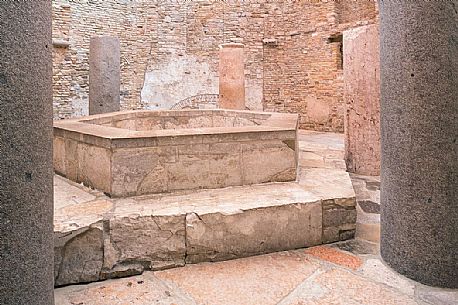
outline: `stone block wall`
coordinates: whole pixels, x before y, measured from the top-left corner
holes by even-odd
[[[343,30],[359,25],[376,22],[377,6],[375,1],[304,1],[279,3],[271,1],[230,2],[206,1],[177,2],[109,0],[105,1],[76,0],[53,0],[53,36],[56,41],[67,41],[68,47],[55,43],[53,51],[54,79],[54,118],[65,118],[87,114],[88,92],[88,58],[90,37],[96,35],[118,36],[121,43],[121,109],[168,109],[177,103],[190,97],[218,93],[218,46],[223,43],[236,42],[245,44],[245,71],[246,105],[249,109],[301,113],[300,127],[321,130],[343,131],[343,92],[341,42],[339,38]]]

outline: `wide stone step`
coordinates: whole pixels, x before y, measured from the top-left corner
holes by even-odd
[[[163,195],[153,195],[116,199],[111,199],[96,191],[91,191],[61,177],[55,177],[56,200],[55,221],[55,286],[94,281],[137,274],[147,270],[159,270],[197,262],[225,260],[278,251],[307,247],[353,237],[356,219],[355,196],[348,173],[340,170],[315,168],[303,173],[299,182],[275,183],[210,190],[186,191]]]

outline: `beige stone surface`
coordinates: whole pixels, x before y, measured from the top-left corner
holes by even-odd
[[[229,214],[216,213],[212,214],[188,214],[186,218],[186,237],[187,253],[186,262],[192,263],[204,261],[217,261],[289,249],[300,248],[320,244],[322,232],[321,221],[321,205],[319,201],[301,203],[299,199],[297,202],[281,206],[241,211],[239,213]]]
[[[299,182],[278,182],[214,189],[190,190],[175,191],[167,194],[152,194],[126,198],[110,199],[100,192],[94,191],[61,177],[56,177],[56,192],[69,194],[55,196],[56,276],[58,285],[102,279],[134,275],[151,269],[155,270],[179,266],[189,262],[212,261],[242,257],[268,252],[299,248],[353,237],[355,227],[355,208],[354,193],[347,173],[339,169],[319,168],[303,168]],[[202,154],[217,158],[221,153],[234,154],[242,150],[242,145],[234,145],[224,142],[215,142],[182,146],[171,154],[165,154],[163,158],[172,161],[184,158],[190,162],[199,162]],[[329,150],[338,149],[340,141],[333,136],[315,133],[305,134],[300,132],[301,146],[314,147],[321,155],[331,154]],[[264,144],[275,147],[289,147],[291,143],[267,138]],[[152,148],[142,148],[138,151],[155,149],[158,157],[161,149],[168,150],[167,146],[156,146]],[[145,162],[146,169],[154,160],[131,154]],[[128,163],[130,154],[125,154],[124,164]],[[85,268],[85,260],[94,262]],[[72,278],[72,270],[76,270],[76,275]],[[102,120],[108,116],[99,116]]]
[[[380,285],[360,276],[354,274],[348,271],[337,269],[329,270],[317,270],[313,275],[303,282],[287,297],[277,304],[282,305],[318,305],[331,304],[335,305],[364,304],[370,305],[393,304],[417,305],[418,303],[412,298],[403,294],[395,289]]]
[[[359,174],[370,175],[380,175],[380,71],[380,58],[378,25],[370,25],[345,31],[343,35],[344,57],[344,89],[345,111],[344,123],[345,137],[345,159],[348,171]]]
[[[299,304],[303,305],[350,304],[364,304],[383,305],[390,304],[455,305],[458,295],[456,290],[434,288],[421,285],[394,272],[380,261],[377,244],[356,239],[325,246],[244,258],[215,263],[188,264],[184,267],[157,272],[145,272],[140,276],[83,285],[71,286],[56,289],[56,304],[62,305],[87,304],[91,305],[106,304],[185,304]],[[135,244],[137,239],[131,233],[138,228],[143,233],[149,233],[156,239],[170,235],[165,232],[178,224],[172,220],[190,215],[195,216],[208,215],[213,227],[241,231],[237,226],[233,228],[215,220],[238,216],[250,211],[262,211],[293,206],[292,202],[322,200],[322,209],[337,209],[337,218],[324,219],[331,228],[338,229],[342,225],[351,225],[331,222],[354,216],[354,192],[345,189],[349,182],[343,174],[337,180],[317,173],[315,180],[310,175],[305,186],[298,183],[274,183],[209,190],[182,191],[164,196],[160,194],[109,200],[100,193],[94,193],[63,178],[56,188],[64,187],[67,196],[55,196],[56,201],[72,200],[70,204],[62,201],[55,206],[61,206],[56,214],[56,228],[65,219],[65,226],[77,230],[64,233],[68,240],[61,243],[78,241],[74,236],[82,236],[81,240],[92,241],[79,244],[88,258],[97,257],[96,246],[101,239],[83,235],[89,231],[89,223],[95,222],[95,228],[100,228],[98,221],[109,221],[113,217],[122,221],[120,228],[124,228],[129,237],[122,241],[125,253],[141,253],[141,248],[150,250],[159,248],[149,243],[149,234],[139,234],[140,247]],[[128,276],[146,269],[141,261],[118,264],[117,250],[111,243],[109,231],[104,231],[103,241],[104,253],[101,278]],[[334,149],[343,151],[343,135],[299,132],[299,146],[312,148],[321,154]],[[352,176],[357,200],[370,200],[379,185],[377,177]],[[71,252],[66,252],[77,273],[82,279],[91,277],[90,270],[98,270],[98,264],[90,264],[90,268],[82,269],[71,259]],[[331,177],[338,175],[339,170],[325,169]],[[122,239],[123,229],[117,229],[117,239]],[[170,227],[157,220],[170,218],[166,222]],[[158,226],[153,225],[150,220],[156,220]],[[252,228],[248,218],[247,228]],[[314,170],[303,167],[302,171]],[[345,214],[340,209],[348,209]],[[332,198],[326,192],[337,197]],[[72,187],[65,187],[66,182]],[[163,232],[157,231],[160,226]],[[362,211],[358,206],[358,214]]]
[[[398,290],[407,295],[413,296],[415,292],[415,286],[413,282],[404,277],[385,265],[380,259],[376,258],[372,258],[367,260],[366,260],[360,271],[364,276],[370,278],[375,281],[383,283]]]
[[[275,253],[214,263],[204,263],[188,265],[184,267],[155,272],[145,272],[144,275],[86,285],[69,286],[55,290],[56,304],[63,305],[85,304],[89,305],[108,304],[132,304],[136,305],[165,304],[188,305],[198,304],[225,305],[273,304],[288,305],[329,305],[333,304],[348,305],[366,304],[373,305],[401,304],[416,305],[456,305],[457,290],[435,288],[422,285],[393,272],[381,263],[378,254],[368,254],[364,251],[360,253],[361,249],[367,248],[367,242],[353,240],[351,246],[347,241],[345,247],[350,252],[339,250],[345,244],[339,243],[332,246],[316,247],[307,249]]]
[[[362,223],[358,222],[356,225],[356,237],[365,240],[376,243],[380,243],[380,223]]]
[[[84,305],[153,305],[198,305],[195,301],[185,293],[175,288],[173,284],[168,284],[156,278],[152,273],[148,272],[143,275],[117,280],[110,280],[99,283],[95,283],[85,286],[71,286],[60,288],[55,290],[55,301],[56,305],[73,305],[77,304]]]
[[[308,168],[301,171],[299,179],[299,184],[317,196],[323,199],[341,198],[350,200],[350,204],[355,205],[355,195],[348,172],[336,169],[318,168]]]
[[[54,177],[54,209],[57,210],[65,206],[70,205],[81,203],[94,200],[96,197],[95,195],[91,194],[89,189],[85,189],[68,183],[68,180],[60,176],[56,175]]]
[[[219,107],[225,109],[238,109],[245,110],[245,84],[244,45],[237,43],[228,43],[220,46],[219,55]]]
[[[72,180],[103,191],[114,197],[119,197],[172,192],[177,190],[221,188],[229,186],[281,181],[295,181],[297,174],[297,139],[296,132],[298,115],[247,111],[220,110],[128,111],[112,113],[54,122],[54,162],[56,172]]]
[[[276,304],[300,283],[316,270],[318,266],[297,253],[275,253],[266,255],[235,260],[219,263],[204,263],[155,273],[157,277],[168,283],[174,283],[181,289],[185,291],[195,299],[198,304],[207,305],[239,305]]]
[[[179,266],[188,262],[211,261],[242,257],[263,253],[316,245],[322,243],[322,218],[323,204],[330,205],[329,200],[323,201],[316,195],[293,182],[234,187],[222,189],[177,192],[165,195],[161,194],[121,199],[109,199],[100,193],[96,199],[74,204],[57,204],[64,206],[55,212],[56,256],[57,285],[138,274],[145,270],[154,270]],[[327,226],[339,228],[348,221],[342,218]],[[85,267],[85,261],[94,261],[93,268]],[[65,276],[78,269],[76,278]],[[338,198],[345,208],[351,207],[346,201]]]
[[[184,215],[170,216],[153,216],[151,215],[122,217],[115,214],[114,218],[110,219],[108,232],[110,245],[107,249],[113,249],[111,254],[114,258],[115,264],[136,263],[142,266],[147,270],[152,269],[159,269],[180,266],[184,265],[186,248],[185,239],[185,219]],[[106,267],[113,267],[106,264]]]

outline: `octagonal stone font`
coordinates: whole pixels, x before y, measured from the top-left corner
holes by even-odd
[[[77,182],[100,190],[114,197],[120,197],[169,192],[180,190],[206,189],[271,182],[295,181],[297,173],[297,136],[298,114],[274,113],[216,109],[211,110],[126,111],[110,113],[54,122],[54,168],[57,173]]]

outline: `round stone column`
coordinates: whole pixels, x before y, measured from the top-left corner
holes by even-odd
[[[345,159],[348,171],[356,174],[376,176],[380,175],[380,68],[379,35],[378,25],[374,24],[344,31],[343,35],[344,73],[344,90],[345,112],[344,118],[345,142]]]
[[[54,304],[53,295],[53,176],[52,153],[52,73],[51,0],[47,1],[0,1],[0,176],[0,304],[28,304],[47,305]]]
[[[100,36],[95,37],[91,37],[90,42],[89,67],[89,115],[120,111],[120,43],[118,37]]]
[[[239,43],[228,43],[220,46],[219,59],[219,108],[245,110],[245,87],[244,64],[244,45]]]
[[[381,254],[386,263],[398,272],[424,284],[443,287],[458,288],[458,157],[457,153],[458,117],[458,35],[457,18],[458,1],[380,1],[381,35],[381,191]]]

